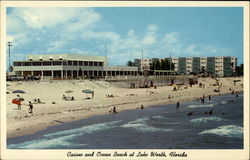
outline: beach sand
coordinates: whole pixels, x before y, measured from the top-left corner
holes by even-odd
[[[146,107],[157,105],[167,104],[193,100],[202,97],[203,93],[206,97],[209,95],[214,96],[219,94],[218,92],[213,92],[214,88],[216,88],[211,85],[215,84],[216,80],[211,78],[199,78],[199,83],[204,83],[206,88],[199,88],[197,84],[187,88],[181,87],[181,90],[176,91],[172,91],[173,86],[165,86],[157,87],[157,89],[151,88],[134,88],[136,89],[120,88],[116,87],[105,81],[75,80],[39,81],[15,82],[7,82],[7,92],[11,93],[7,95],[7,137],[10,138],[23,135],[31,134],[44,129],[50,126],[59,125],[64,122],[73,121],[97,115],[108,114],[112,114],[109,112],[115,105],[117,112],[133,109],[139,109],[142,104]],[[233,88],[235,92],[243,91],[243,78],[217,78],[222,85],[220,89],[220,94],[222,94],[230,93],[229,88]],[[18,110],[16,105],[12,103],[12,99],[17,97],[17,94],[12,93],[13,90],[22,90],[26,92],[25,94],[18,94],[25,99],[22,103],[22,109]],[[28,102],[36,98],[38,98],[45,103],[39,104],[33,104],[33,116],[28,111]],[[95,94],[93,99],[91,94],[89,95],[90,99],[86,99],[87,95],[81,91],[85,89],[95,90]],[[74,101],[66,101],[62,99],[63,93],[67,96],[74,96]],[[71,89],[73,93],[68,94],[64,92]],[[241,80],[234,85],[233,80]],[[111,93],[114,97],[107,97],[105,96]],[[168,99],[169,95],[173,96],[173,99]],[[55,101],[55,105],[51,103]]]

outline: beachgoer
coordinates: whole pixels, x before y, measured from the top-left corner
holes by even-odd
[[[116,108],[114,105],[113,109],[113,113],[117,113]]]
[[[210,94],[208,98],[210,102],[211,99],[211,95]]]
[[[176,86],[175,88],[174,86],[173,91],[177,91]]]
[[[141,105],[141,109],[144,109],[144,105],[142,103]]]
[[[171,99],[171,96],[169,94],[168,99]]]
[[[233,94],[234,94],[234,90],[230,93]]]
[[[29,113],[33,114],[32,109],[33,111],[33,103],[32,105],[31,101],[29,101]]]
[[[67,99],[65,95],[63,95],[63,99]]]
[[[236,97],[239,97],[238,93],[237,95],[236,93]]]
[[[153,87],[153,81],[151,79],[150,84],[150,86]]]
[[[199,86],[200,89],[202,87],[202,83],[200,81]]]
[[[208,113],[210,115],[214,114],[213,113],[211,109]]]
[[[92,93],[92,98],[94,98],[94,89]]]
[[[192,112],[188,112],[187,115],[190,116],[194,113]]]
[[[179,100],[176,105],[176,112],[178,110],[179,112],[179,109],[180,105]]]
[[[21,110],[21,98],[18,94],[16,100],[20,102],[17,104],[18,105],[18,109]]]
[[[40,103],[41,103],[41,101],[38,97],[37,102]]]

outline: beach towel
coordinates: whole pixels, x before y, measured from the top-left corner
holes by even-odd
[[[12,102],[14,104],[21,105],[21,100],[17,99],[13,99]]]

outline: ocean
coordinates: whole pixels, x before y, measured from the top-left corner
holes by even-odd
[[[72,122],[63,123],[62,125],[50,127],[34,134],[7,139],[7,148],[10,149],[243,149],[243,93],[238,96],[232,95],[225,95],[212,97],[211,101],[206,100],[205,104],[195,101],[180,103],[180,110],[176,111],[175,104],[156,106],[138,110],[131,110],[112,114],[97,116]],[[209,115],[204,113],[209,111],[212,110],[213,114]],[[189,111],[194,113],[190,116],[186,115]]]

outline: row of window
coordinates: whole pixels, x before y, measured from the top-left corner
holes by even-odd
[[[50,65],[57,66],[63,65],[66,66],[103,66],[103,62],[99,62],[87,61],[52,61],[54,62],[48,61],[45,61],[41,62],[14,62],[13,65],[16,66],[52,66]]]

